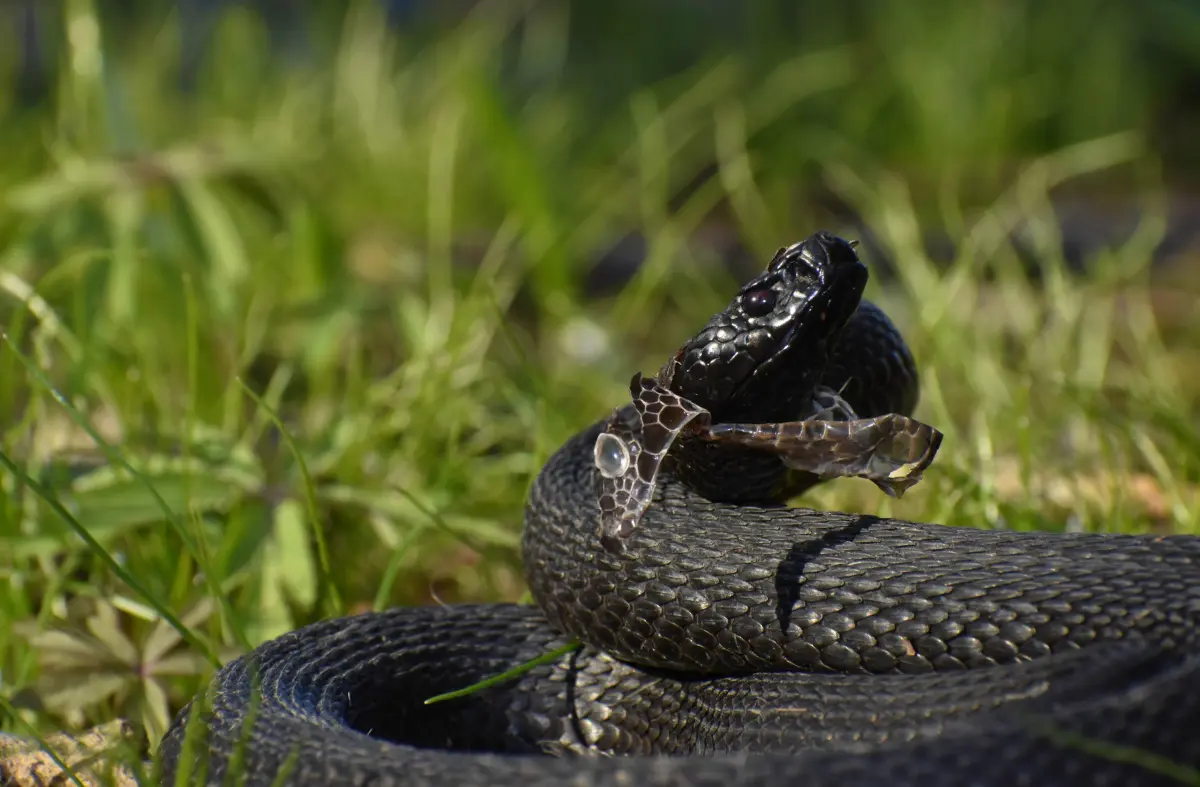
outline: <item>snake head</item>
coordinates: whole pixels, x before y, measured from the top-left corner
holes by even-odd
[[[858,306],[869,275],[850,242],[823,231],[800,242],[778,250],[765,271],[745,285],[725,309],[711,318],[701,331],[684,345],[661,371],[658,380],[676,394],[710,411],[715,421],[761,422],[793,419],[810,400],[824,373],[835,339]]]

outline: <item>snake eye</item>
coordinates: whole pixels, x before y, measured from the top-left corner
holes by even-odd
[[[769,314],[775,307],[777,300],[776,292],[769,288],[748,291],[742,295],[742,307],[749,317],[760,317]]]

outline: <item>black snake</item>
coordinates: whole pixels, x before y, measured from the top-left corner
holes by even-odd
[[[1194,537],[1000,532],[784,507],[780,501],[816,481],[768,453],[682,436],[658,475],[652,503],[617,551],[600,545],[595,446],[605,420],[573,436],[543,467],[528,499],[523,545],[529,583],[538,606],[472,605],[400,609],[317,623],[267,643],[219,671],[207,693],[181,712],[161,745],[165,775],[217,783],[236,773],[249,785],[581,785],[1134,785],[1171,784],[1200,774],[1200,660],[1195,651],[1200,611],[1200,540]],[[792,421],[812,415],[816,386],[834,388],[860,416],[910,412],[917,396],[913,359],[885,315],[861,297],[867,273],[847,242],[822,232],[784,251],[669,362],[672,390],[708,409],[714,423]],[[457,700],[425,706],[424,699],[493,676],[570,642],[573,636],[587,644],[512,680]]]

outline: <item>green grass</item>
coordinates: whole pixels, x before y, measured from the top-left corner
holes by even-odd
[[[1149,255],[1163,233],[1165,190],[1189,174],[1156,155],[1148,95],[1165,80],[1122,43],[1129,21],[1116,6],[1094,18],[1090,40],[1076,43],[1054,11],[938,10],[927,4],[886,4],[867,20],[828,18],[824,40],[806,27],[799,47],[763,17],[749,26],[762,47],[716,42],[684,69],[647,60],[653,41],[626,41],[637,75],[606,81],[589,75],[613,66],[616,32],[598,33],[564,66],[566,12],[551,3],[520,17],[512,3],[487,5],[463,23],[426,33],[425,46],[385,36],[365,2],[324,42],[312,67],[286,70],[265,54],[266,32],[245,10],[225,15],[194,96],[174,89],[178,44],[169,28],[129,29],[106,51],[93,46],[90,3],[66,3],[57,101],[36,110],[11,109],[0,129],[0,329],[0,411],[9,413],[0,447],[0,659],[4,730],[51,730],[128,717],[151,742],[221,660],[312,620],[363,609],[464,600],[518,600],[525,594],[518,545],[524,494],[543,461],[566,437],[622,401],[633,371],[651,372],[737,289],[707,237],[734,235],[764,264],[774,249],[823,228],[847,232],[827,206],[838,201],[860,212],[898,268],[869,289],[901,325],[923,371],[919,416],[947,434],[935,468],[901,501],[888,500],[866,481],[839,481],[813,492],[806,504],[970,526],[1200,533],[1200,315],[1192,307],[1200,287],[1185,265],[1152,271]],[[1050,196],[1132,193],[1147,211],[1134,236],[1070,272],[1061,256]],[[588,292],[588,261],[629,231],[645,236],[647,261],[620,292]],[[952,263],[930,261],[919,236],[943,230],[960,246]],[[1007,237],[1025,226],[1038,260],[1034,276]]]

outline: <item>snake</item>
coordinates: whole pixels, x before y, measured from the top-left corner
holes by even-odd
[[[782,461],[779,453],[683,430],[657,466],[644,511],[605,544],[598,444],[614,422],[636,412],[630,400],[569,438],[542,466],[526,498],[521,548],[533,604],[456,604],[402,607],[317,622],[280,636],[225,665],[175,717],[158,748],[164,783],[271,785],[559,786],[941,785],[1151,785],[1184,783],[1200,774],[1200,661],[1196,648],[1200,602],[1200,539],[1195,536],[1002,529],[934,524],[798,506],[796,497],[825,479]],[[705,411],[711,424],[803,423],[815,415],[819,390],[833,390],[859,418],[913,413],[920,385],[913,354],[884,310],[863,297],[869,274],[853,243],[823,231],[783,249],[668,361],[656,384]],[[483,687],[437,703],[425,700],[481,682]]]

